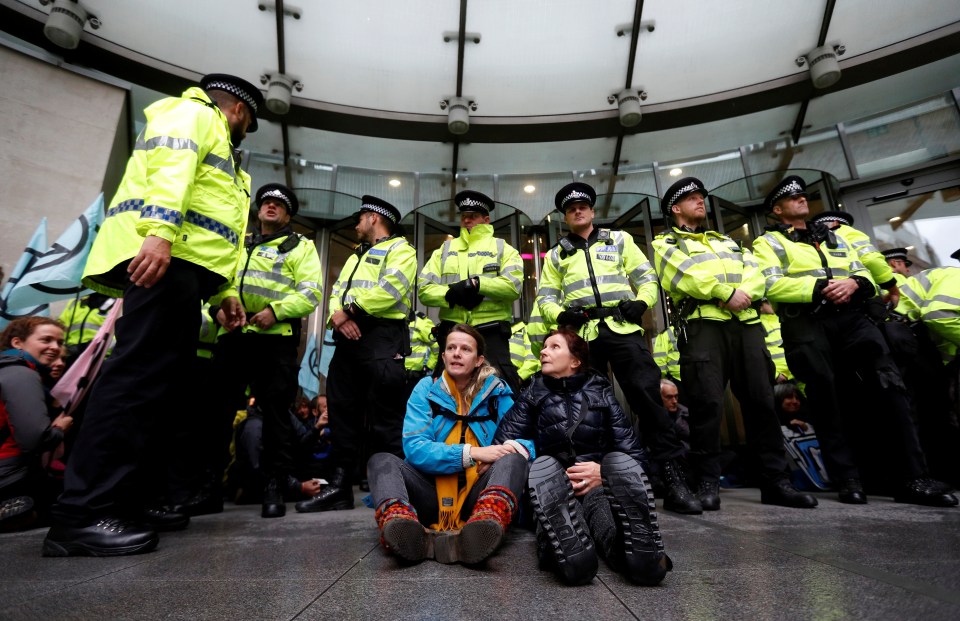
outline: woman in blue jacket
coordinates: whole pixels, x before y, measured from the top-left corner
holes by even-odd
[[[530,497],[537,520],[538,552],[542,569],[551,568],[568,584],[586,584],[592,580],[598,570],[598,554],[635,584],[657,585],[673,565],[664,553],[652,492],[642,465],[647,461],[631,422],[622,410],[606,377],[587,368],[589,358],[588,343],[573,331],[563,327],[548,337],[540,354],[542,370],[504,418],[493,440],[498,443],[522,442],[526,448],[532,443],[536,458],[529,472]]]
[[[432,557],[441,562],[475,564],[484,561],[497,549],[517,509],[517,498],[526,483],[528,449],[518,442],[490,446],[499,421],[514,403],[509,388],[484,359],[485,340],[474,328],[460,323],[451,330],[442,353],[445,369],[440,378],[425,377],[416,385],[408,402],[403,429],[404,461],[388,453],[377,453],[368,461],[368,478],[383,546],[408,563]]]

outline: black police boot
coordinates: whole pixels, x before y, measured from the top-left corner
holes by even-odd
[[[616,522],[617,530],[617,542],[624,556],[626,577],[634,584],[655,585],[663,581],[670,564],[663,551],[662,538],[658,524],[654,497],[645,473],[640,464],[633,458],[623,453],[615,452],[606,455],[602,460],[601,469],[602,484]]]
[[[50,529],[43,543],[42,553],[44,557],[86,556],[101,557],[130,555],[149,552],[156,548],[159,540],[155,531],[149,528],[131,521],[110,517],[106,517],[83,526],[78,526],[55,523]]]
[[[718,481],[709,481],[703,480],[699,486],[696,495],[704,511],[716,511],[720,509],[719,485]]]
[[[182,513],[191,516],[195,516],[222,513],[224,505],[222,488],[204,489],[192,495],[181,503],[172,505],[170,509],[178,513]]]
[[[838,488],[838,498],[841,503],[850,504],[867,504],[867,498],[863,490],[860,480],[856,478],[848,478],[840,482]]]
[[[330,478],[330,482],[315,496],[307,500],[297,502],[295,506],[296,511],[303,513],[337,510],[348,510],[354,508],[354,499],[352,487],[344,468],[337,467]]]
[[[536,518],[548,542],[554,566],[561,579],[568,584],[580,585],[590,583],[597,573],[599,562],[595,547],[587,527],[582,518],[580,504],[575,497],[572,485],[564,469],[557,460],[549,456],[541,456],[534,461],[530,468],[528,479],[529,493]]]
[[[896,502],[938,507],[953,507],[958,505],[958,498],[951,493],[952,487],[944,483],[928,478],[918,478],[908,482],[893,496]]]
[[[275,478],[271,478],[268,482],[264,490],[262,504],[261,516],[264,518],[274,518],[283,517],[286,512],[286,506],[283,497],[282,487]]]
[[[766,486],[761,489],[761,504],[775,505],[793,508],[813,508],[818,505],[818,501],[812,495],[796,490],[790,482],[786,479],[780,479],[774,483]]]
[[[690,490],[678,465],[673,461],[666,461],[661,464],[661,474],[665,485],[663,507],[666,510],[682,514],[697,515],[702,514],[703,508],[700,502]]]
[[[150,506],[143,509],[138,516],[138,521],[149,529],[159,532],[165,532],[183,530],[188,527],[190,520],[190,516],[184,513],[177,511],[170,506],[166,505]]]

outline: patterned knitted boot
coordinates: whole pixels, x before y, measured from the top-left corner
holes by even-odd
[[[461,530],[459,541],[459,561],[465,564],[477,564],[487,559],[499,546],[517,508],[517,499],[509,489],[501,486],[493,486],[486,489],[479,495],[470,518]]]
[[[381,502],[375,512],[375,518],[380,529],[381,535],[380,541],[386,550],[392,552],[406,562],[415,563],[423,560],[427,555],[427,539],[423,527],[418,520],[416,512],[412,505],[402,499],[390,498]]]

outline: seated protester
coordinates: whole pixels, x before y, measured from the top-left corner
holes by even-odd
[[[368,462],[368,476],[383,546],[407,562],[417,562],[429,556],[430,541],[424,527],[439,532],[432,542],[436,560],[446,563],[476,564],[494,554],[517,510],[517,496],[522,492],[527,472],[527,454],[517,444],[490,446],[499,420],[513,404],[510,389],[484,357],[485,341],[476,328],[456,323],[447,337],[443,353],[444,370],[440,378],[425,377],[416,386],[408,402],[403,428],[403,445],[406,461],[388,453],[376,453]]]
[[[592,580],[598,570],[597,549],[613,569],[624,573],[635,584],[658,585],[673,565],[664,552],[655,509],[655,502],[642,463],[646,463],[646,454],[634,432],[634,428],[620,406],[606,377],[589,369],[588,343],[567,327],[550,333],[540,354],[542,371],[501,422],[494,441],[517,447],[523,444],[536,459],[530,469],[529,490],[537,521],[538,553],[542,570],[551,566],[567,584],[586,584]]]
[[[42,317],[26,317],[13,320],[0,335],[0,442],[0,531],[25,526],[32,522],[31,510],[35,511],[44,521],[59,492],[56,480],[47,476],[40,462],[41,453],[58,448],[74,419],[61,413],[51,421],[48,395],[44,387],[44,377],[60,358],[64,339],[64,327],[59,321]]]
[[[809,416],[805,410],[802,394],[796,385],[789,382],[774,385],[775,406],[781,426],[787,427],[796,432],[804,434],[813,433],[813,426],[808,422]]]
[[[679,390],[677,385],[669,379],[663,378],[660,383],[661,398],[664,406],[670,416],[674,422],[674,429],[678,437],[683,444],[685,453],[690,449],[689,409],[684,405],[679,402]]]
[[[300,487],[300,494],[304,497],[310,498],[319,493],[322,488],[321,480],[333,474],[328,458],[332,449],[326,395],[321,395],[305,401],[309,416],[301,417],[297,414],[291,424],[295,435],[294,439],[296,472]]]
[[[259,504],[262,499],[262,487],[263,479],[260,464],[260,458],[262,447],[263,417],[254,397],[250,397],[246,409],[238,411],[233,422],[233,439],[229,448],[233,458],[227,469],[227,493],[238,504]]]

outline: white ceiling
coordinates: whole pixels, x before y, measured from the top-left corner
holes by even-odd
[[[481,34],[480,44],[465,43],[462,93],[479,104],[470,121],[474,128],[490,124],[515,124],[518,137],[472,142],[470,132],[459,139],[457,166],[471,174],[549,173],[609,167],[615,152],[620,126],[577,140],[527,141],[523,130],[545,122],[566,123],[572,131],[589,120],[616,118],[616,109],[606,98],[626,86],[631,38],[629,31],[637,4],[634,0],[473,0],[467,4],[466,32]],[[438,102],[457,93],[457,41],[444,42],[443,33],[458,31],[460,2],[431,0],[294,0],[284,4],[301,17],[284,19],[286,72],[304,83],[292,102],[307,115],[335,111],[374,121],[409,120],[424,124],[446,124]],[[642,22],[654,24],[653,32],[641,28],[631,85],[646,90],[645,114],[680,109],[695,103],[776,92],[806,80],[806,70],[794,61],[816,45],[827,0],[647,0],[642,3]],[[259,9],[257,0],[82,0],[103,23],[97,31],[87,26],[81,45],[102,48],[188,81],[210,72],[234,73],[255,82],[278,67],[276,15]],[[846,47],[840,65],[846,70],[888,53],[906,54],[932,32],[960,25],[960,3],[956,0],[842,0],[836,3],[826,40]],[[642,124],[624,137],[620,158],[631,166],[736,150],[739,146],[781,138],[792,129],[803,97],[786,102],[771,96],[769,105],[738,113],[736,107],[722,118],[699,123],[694,116],[684,126],[648,132]],[[289,123],[289,150],[293,156],[315,162],[388,171],[450,172],[454,155],[454,137],[444,131],[434,138],[410,140],[357,134],[377,131],[344,131],[327,117],[313,116],[309,127]],[[814,130],[913,101],[960,86],[959,53],[910,70],[812,98],[804,122]],[[242,146],[262,154],[284,152],[280,123],[266,121]],[[1,5],[42,23],[50,9],[36,0],[0,0]],[[616,36],[620,25],[627,28],[626,36]]]

